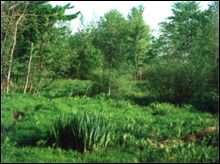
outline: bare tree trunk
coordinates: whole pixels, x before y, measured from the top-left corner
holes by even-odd
[[[10,83],[11,73],[12,65],[13,57],[14,49],[16,44],[17,32],[17,28],[18,24],[23,16],[24,14],[24,12],[23,12],[18,19],[15,24],[14,34],[13,39],[13,44],[10,55],[9,66],[7,78],[7,82],[6,93],[8,93],[10,88]]]
[[[17,30],[17,26],[16,25],[14,34],[13,39],[13,44],[10,55],[9,66],[7,78],[7,83],[6,92],[8,93],[10,88],[10,84],[11,70],[12,68],[13,54],[16,43]]]
[[[111,93],[111,81],[110,76],[109,74],[109,78],[108,89],[108,95],[112,94]],[[110,75],[110,72],[109,73]]]
[[[8,33],[7,31],[4,38],[4,39],[1,45],[1,83],[3,79],[3,71],[5,63],[4,65],[5,62],[4,60],[3,51],[4,47]]]
[[[1,14],[3,12],[3,8],[4,4],[5,1],[1,1]]]
[[[1,56],[2,56],[5,43],[8,33],[7,31],[5,34],[5,36],[3,42],[1,44]]]
[[[139,79],[141,82],[142,78],[142,68],[139,68]]]
[[[33,43],[31,43],[31,49],[29,61],[28,66],[28,70],[27,74],[26,81],[23,93],[25,94],[27,89],[29,78],[31,66],[32,57],[33,49]]]
[[[109,70],[109,74],[108,83],[108,95],[112,94],[111,93],[111,76],[112,66],[112,62],[111,62]]]

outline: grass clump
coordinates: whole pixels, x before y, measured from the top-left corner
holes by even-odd
[[[72,149],[77,150],[81,152],[92,151],[96,150],[100,148],[107,148],[107,146],[112,137],[112,128],[104,118],[100,116],[94,114],[90,114],[85,112],[79,112],[75,113],[71,113],[67,115],[64,115],[58,118],[53,124],[50,133],[50,138],[57,146],[62,148],[65,149]]]

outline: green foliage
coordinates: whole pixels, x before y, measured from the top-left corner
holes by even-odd
[[[209,91],[202,93],[199,94],[199,93],[196,94],[191,101],[192,104],[194,104],[201,109],[206,110],[204,111],[208,111],[212,113],[218,113],[219,111],[219,96],[218,91],[214,90],[213,91]]]
[[[66,149],[75,149],[80,151],[83,152],[95,150],[102,147],[106,148],[111,138],[113,132],[110,126],[102,117],[92,114],[85,113],[81,113],[77,112],[79,113],[73,113],[66,116],[61,117],[56,120],[51,129],[51,137],[55,139],[55,143],[60,147]]]
[[[198,2],[175,2],[172,8],[173,16],[168,17],[168,21],[161,23],[161,34],[158,39],[154,39],[153,48],[150,53],[154,56],[154,59],[146,69],[145,74],[146,80],[149,80],[150,88],[157,94],[157,98],[161,100],[180,104],[183,103],[191,103],[204,110],[208,110],[211,112],[218,112],[217,102],[218,88],[217,82],[218,76],[217,70],[218,66],[217,62],[218,60],[217,53],[219,48],[217,39],[218,33],[218,16],[216,12],[218,9],[218,3],[211,3],[208,9],[204,11],[200,11]]]
[[[115,10],[111,10],[102,17],[101,17],[99,23],[98,21],[98,26],[96,39],[95,41],[97,46],[101,49],[104,54],[105,65],[108,69],[112,69],[112,67],[117,68],[121,66],[121,63],[125,57],[124,50],[125,42],[124,44],[125,35],[126,21],[122,14],[119,11]]]
[[[150,30],[149,26],[145,24],[143,17],[144,7],[142,6],[138,6],[140,7],[134,7],[131,9],[131,13],[129,13],[128,18],[128,36],[127,40],[128,44],[127,50],[128,56],[127,54],[128,62],[131,62],[134,67],[135,79],[142,79],[142,72],[141,72],[145,63],[147,57],[146,55],[150,47]]]
[[[73,8],[70,4],[54,7],[47,2],[1,1],[1,90],[6,91],[6,81],[10,63],[12,67],[9,94],[2,94],[1,109],[1,161],[7,162],[137,162],[219,162],[219,126],[218,105],[219,101],[218,68],[219,3],[213,1],[206,10],[200,10],[198,2],[175,2],[171,9],[173,13],[166,21],[161,23],[159,37],[151,36],[150,27],[145,24],[143,16],[144,6],[132,7],[126,19],[123,14],[116,10],[109,11],[97,21],[85,25],[81,19],[82,26],[76,33],[72,33],[69,24],[65,22],[76,18],[79,12],[69,15],[65,15],[66,11]],[[29,93],[23,94],[17,92],[23,91],[27,79]],[[17,27],[16,19],[24,12],[23,16]],[[27,68],[30,63],[30,75],[27,77]],[[22,117],[16,116],[16,112],[22,112]],[[15,50],[12,49],[14,41],[16,41]],[[32,63],[28,62],[32,53]],[[10,52],[14,51],[11,58]]]
[[[152,89],[157,95],[157,96],[160,100],[173,102],[176,103],[180,103],[187,102],[192,94],[192,88],[194,83],[195,85],[195,80],[193,80],[198,78],[199,77],[195,77],[197,72],[188,62],[186,62],[179,60],[171,60],[167,62],[166,61],[155,64],[154,64],[146,71],[146,75],[144,76],[148,77],[148,78],[150,85],[150,89]]]
[[[161,29],[162,35],[160,36],[160,40],[165,44],[161,45],[163,47],[162,52],[163,55],[165,55],[170,58],[180,58],[182,59],[187,58],[191,58],[197,54],[199,52],[193,52],[193,48],[195,47],[195,43],[197,40],[199,35],[201,36],[199,33],[201,27],[199,26],[202,22],[200,19],[201,12],[199,8],[199,4],[200,3],[191,1],[189,2],[177,2],[172,6],[172,10],[173,16],[168,17],[168,21],[164,22],[161,23]]]
[[[100,69],[103,64],[103,55],[100,49],[96,48],[92,43],[90,37],[90,33],[82,30],[83,31],[79,31],[76,33],[74,35],[70,40],[70,44],[74,55],[73,56],[70,60],[71,60],[71,66],[69,70],[70,77],[73,77],[83,79],[87,79],[91,78],[91,74],[95,71]]]
[[[209,133],[209,134],[202,138],[200,142],[204,145],[207,146],[219,147],[219,130],[215,130],[217,131],[213,131]]]
[[[168,113],[169,112],[173,112],[171,111],[176,109],[174,109],[175,107],[175,106],[171,104],[165,103],[151,103],[149,106],[150,110],[151,108],[151,113],[154,115],[164,115]]]
[[[43,95],[44,95],[51,98],[57,97],[74,96],[86,96],[90,95],[92,90],[91,89],[93,84],[94,83],[88,80],[87,81],[77,80],[55,80],[47,86],[43,88],[42,89]]]
[[[64,25],[65,21],[75,19],[79,13],[79,12],[69,15],[65,15],[65,11],[73,7],[69,5],[62,6],[64,7],[58,6],[54,7],[47,2],[39,3],[33,3],[28,1],[26,2],[4,2],[4,10],[5,11],[4,17],[8,18],[10,17],[14,17],[14,15],[18,15],[25,14],[22,18],[20,23],[22,26],[17,29],[17,34],[15,39],[17,40],[13,54],[13,63],[12,67],[11,76],[13,80],[16,84],[12,90],[17,91],[23,91],[24,86],[27,75],[27,69],[29,60],[31,43],[33,43],[33,58],[31,62],[31,71],[29,77],[29,83],[28,87],[33,89],[38,90],[38,83],[40,83],[42,79],[47,78],[54,77],[54,70],[58,75],[62,75],[66,72],[65,67],[60,70],[56,70],[60,63],[58,62],[55,66],[53,60],[59,61],[60,56],[61,52],[57,53],[57,48],[64,49],[68,52],[66,47],[67,39],[65,33],[69,32]],[[6,79],[5,78],[8,71],[9,61],[9,56],[11,49],[12,43],[12,39],[14,36],[14,29],[15,23],[9,23],[9,22],[3,25],[7,28],[1,34],[5,36],[4,47],[8,48],[1,53],[4,57],[4,65],[2,65],[4,72],[2,72],[2,78]],[[8,12],[10,7],[17,9],[12,12]],[[64,26],[54,26],[60,22],[61,21]],[[63,42],[65,40],[64,45],[60,40],[61,37]],[[61,61],[65,62],[66,56]],[[1,39],[2,44],[3,39]]]
[[[198,66],[188,61],[183,61],[178,59],[172,60],[171,59],[167,62],[163,60],[156,64],[152,64],[145,72],[145,76],[148,77],[149,85],[149,89],[156,95],[156,99],[160,101],[166,101],[171,102],[176,104],[189,103],[195,105],[203,110],[207,110],[211,112],[218,112],[218,97],[217,95],[218,91],[213,88],[212,83],[209,79],[210,79],[210,67],[206,65],[202,67],[202,65]]]
[[[112,73],[111,78],[111,79],[109,79],[109,72],[108,72],[104,70],[105,71],[99,72],[97,72],[92,75],[92,78],[94,82],[94,85],[92,87],[92,95],[96,95],[102,93],[106,93],[104,94],[108,93],[109,81],[110,80],[111,86],[111,91],[113,95],[117,95],[120,93],[118,93],[120,85],[118,80],[119,76],[117,70],[111,70]]]
[[[7,130],[2,133],[2,146],[3,152],[2,161],[30,161],[38,161],[39,158],[43,162],[54,160],[58,162],[67,161],[100,162],[102,161],[111,162],[127,162],[131,161],[138,162],[180,162],[184,161],[188,162],[193,161],[197,162],[202,161],[218,161],[217,149],[218,141],[218,118],[210,113],[200,112],[190,105],[184,105],[180,107],[165,103],[153,103],[146,107],[141,107],[124,100],[113,99],[108,96],[86,97],[64,97],[48,99],[41,96],[15,94],[3,96],[2,107],[2,125],[6,125]],[[90,152],[79,155],[75,150],[68,151],[61,149],[57,146],[72,148],[70,146],[74,146],[73,142],[74,138],[70,137],[73,133],[72,129],[75,131],[77,139],[81,141],[76,144],[78,150],[85,151],[82,147],[84,145],[86,150]],[[12,116],[13,108],[17,106],[17,110],[26,109],[25,117],[13,124],[10,120]],[[103,132],[110,135],[109,142],[106,141],[107,149],[103,149],[105,144]],[[93,136],[97,136],[100,140],[94,140]],[[195,158],[191,156],[192,153],[197,157]],[[79,144],[85,140],[85,144]],[[28,154],[30,153],[34,154],[34,156]],[[207,129],[215,129],[213,130],[205,130]],[[95,147],[96,151],[92,151]]]
[[[79,162],[83,161],[81,159],[80,153],[73,151],[64,151],[60,149],[45,148],[39,147],[18,147],[20,148],[13,146],[5,146],[1,149],[3,153],[1,156],[1,161],[6,163],[9,162],[17,163],[19,162],[23,163],[28,162],[28,163],[37,162],[41,163],[42,162],[49,162],[47,163],[56,162],[61,162],[59,161],[68,162]]]

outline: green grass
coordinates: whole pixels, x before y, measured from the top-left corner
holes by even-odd
[[[16,93],[2,97],[1,106],[2,104],[1,126],[5,128],[4,132],[1,134],[2,146],[2,151],[1,158],[2,162],[219,162],[218,150],[219,139],[218,129],[219,123],[218,116],[205,112],[200,112],[191,105],[176,106],[166,103],[151,103],[150,105],[142,107],[132,104],[128,101],[114,99],[104,96],[92,97],[62,97],[49,99],[43,96],[25,95]],[[55,122],[64,115],[71,119],[76,118],[74,124],[68,124],[68,129],[74,127],[78,127],[80,120],[83,120],[83,112],[87,112],[87,118],[85,122],[91,121],[84,128],[90,128],[87,133],[92,132],[92,129],[99,127],[99,123],[96,121],[99,117],[106,121],[112,127],[110,131],[112,137],[105,149],[96,149],[82,154],[74,149],[67,150],[61,149],[55,144],[48,145],[50,132]],[[14,111],[25,111],[25,116],[13,124],[12,115]],[[90,135],[85,135],[84,138],[88,144]],[[72,113],[78,114],[72,117]]]
[[[49,138],[51,138],[56,145],[64,149],[70,149],[79,150],[80,152],[93,151],[94,151],[101,147],[106,148],[111,138],[113,131],[110,124],[104,119],[96,114],[92,113],[82,112],[75,112],[77,113],[72,113],[60,116],[53,124],[50,131],[50,135]]]

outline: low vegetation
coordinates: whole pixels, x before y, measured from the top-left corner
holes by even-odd
[[[143,107],[133,104],[128,101],[112,99],[107,97],[99,96],[93,98],[87,97],[66,97],[49,99],[42,96],[37,97],[29,95],[13,94],[3,97],[2,106],[2,130],[5,129],[1,136],[2,144],[2,162],[29,162],[33,161],[42,162],[50,162],[54,161],[59,162],[120,162],[218,162],[218,144],[219,121],[217,116],[206,112],[200,112],[190,105],[175,106],[168,103],[160,103],[154,102],[147,106]],[[13,123],[13,111],[25,111],[24,116]],[[31,156],[27,155],[31,152]]]
[[[143,163],[162,162],[171,163],[182,162],[219,163],[219,157],[219,42],[219,2],[210,2],[206,9],[200,8],[199,2],[194,1],[174,2],[172,6],[172,15],[159,24],[158,36],[154,36],[151,28],[145,21],[145,16],[155,17],[151,15],[144,15],[144,5],[132,7],[126,16],[119,11],[114,9],[107,12],[101,17],[85,23],[82,13],[67,11],[73,8],[74,2],[61,6],[53,6],[50,1],[1,1],[1,161],[5,163],[63,162],[94,163],[100,162]],[[77,31],[73,32],[68,22],[80,17],[80,26]],[[123,2],[126,7],[127,2]]]

